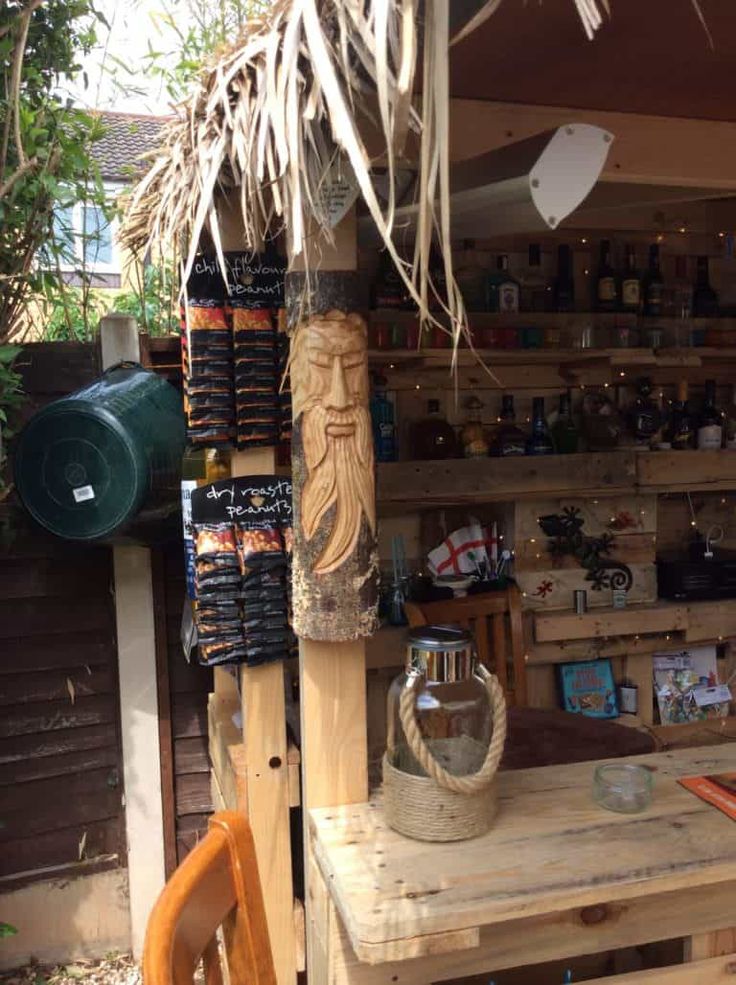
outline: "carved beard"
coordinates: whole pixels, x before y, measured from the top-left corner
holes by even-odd
[[[360,532],[363,514],[375,533],[375,493],[373,481],[373,449],[369,414],[365,408],[359,406],[343,412],[327,410],[317,402],[302,411],[302,441],[308,473],[301,495],[301,527],[307,542],[315,535],[326,513],[334,503],[336,508],[330,535],[313,569],[314,574],[328,574],[341,566],[355,549]],[[327,427],[331,425],[354,425],[353,434],[335,436],[328,434]]]

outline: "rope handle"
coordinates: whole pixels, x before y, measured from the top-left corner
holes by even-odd
[[[477,664],[477,670],[486,688],[491,706],[493,730],[491,740],[483,763],[476,773],[465,776],[459,776],[449,773],[435,758],[421,733],[415,714],[416,685],[422,680],[420,675],[408,678],[400,697],[399,715],[409,748],[427,775],[441,787],[462,794],[473,794],[490,785],[496,773],[502,757],[507,729],[506,704],[503,690],[496,676],[491,674],[482,664]]]

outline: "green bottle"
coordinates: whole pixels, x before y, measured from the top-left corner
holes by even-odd
[[[570,391],[560,394],[558,416],[549,431],[557,454],[571,454],[578,452],[579,442],[579,433],[572,416]]]

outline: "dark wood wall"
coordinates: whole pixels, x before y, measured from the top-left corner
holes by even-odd
[[[111,549],[105,546],[85,547],[47,535],[30,520],[12,496],[0,508],[0,878],[14,878],[19,873],[42,875],[45,868],[80,865],[100,867],[126,864],[121,747],[119,732],[119,695]],[[163,794],[170,810],[169,857],[175,861],[198,840],[211,810],[207,745],[207,695],[211,687],[211,672],[185,663],[178,638],[184,595],[183,547],[178,541],[160,549],[156,565],[159,645],[160,689],[169,697],[170,711],[162,701],[162,749],[171,751],[163,766]],[[99,373],[95,346],[72,343],[45,343],[26,346],[20,360],[28,399],[23,415],[26,419],[45,404],[83,386]]]
[[[208,749],[207,698],[213,686],[211,670],[186,661],[180,641],[180,631],[185,592],[182,542],[169,545],[161,551],[154,565],[154,594],[157,603],[163,605],[166,620],[159,620],[160,632],[165,633],[166,681],[161,681],[167,692],[160,701],[162,707],[168,695],[170,710],[170,725],[171,763],[168,771],[172,781],[173,808],[168,812],[174,826],[176,846],[176,861],[180,861],[206,830],[207,818],[212,811],[210,788],[210,765]],[[164,772],[168,765],[164,754]],[[165,737],[162,741],[162,751],[166,743]]]

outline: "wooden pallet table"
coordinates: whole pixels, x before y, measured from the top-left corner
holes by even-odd
[[[594,762],[499,774],[500,812],[494,828],[486,836],[465,842],[434,846],[406,839],[386,827],[379,798],[366,803],[311,810],[309,826],[314,870],[312,912],[319,949],[316,966],[330,985],[417,985],[677,937],[692,939],[686,951],[691,964],[615,977],[623,985],[716,985],[732,981],[736,968],[736,949],[736,934],[730,929],[736,913],[736,824],[677,784],[677,777],[736,769],[736,746],[727,745],[654,754],[635,758],[654,772],[654,795],[651,807],[639,815],[614,814],[600,808],[590,799]]]

